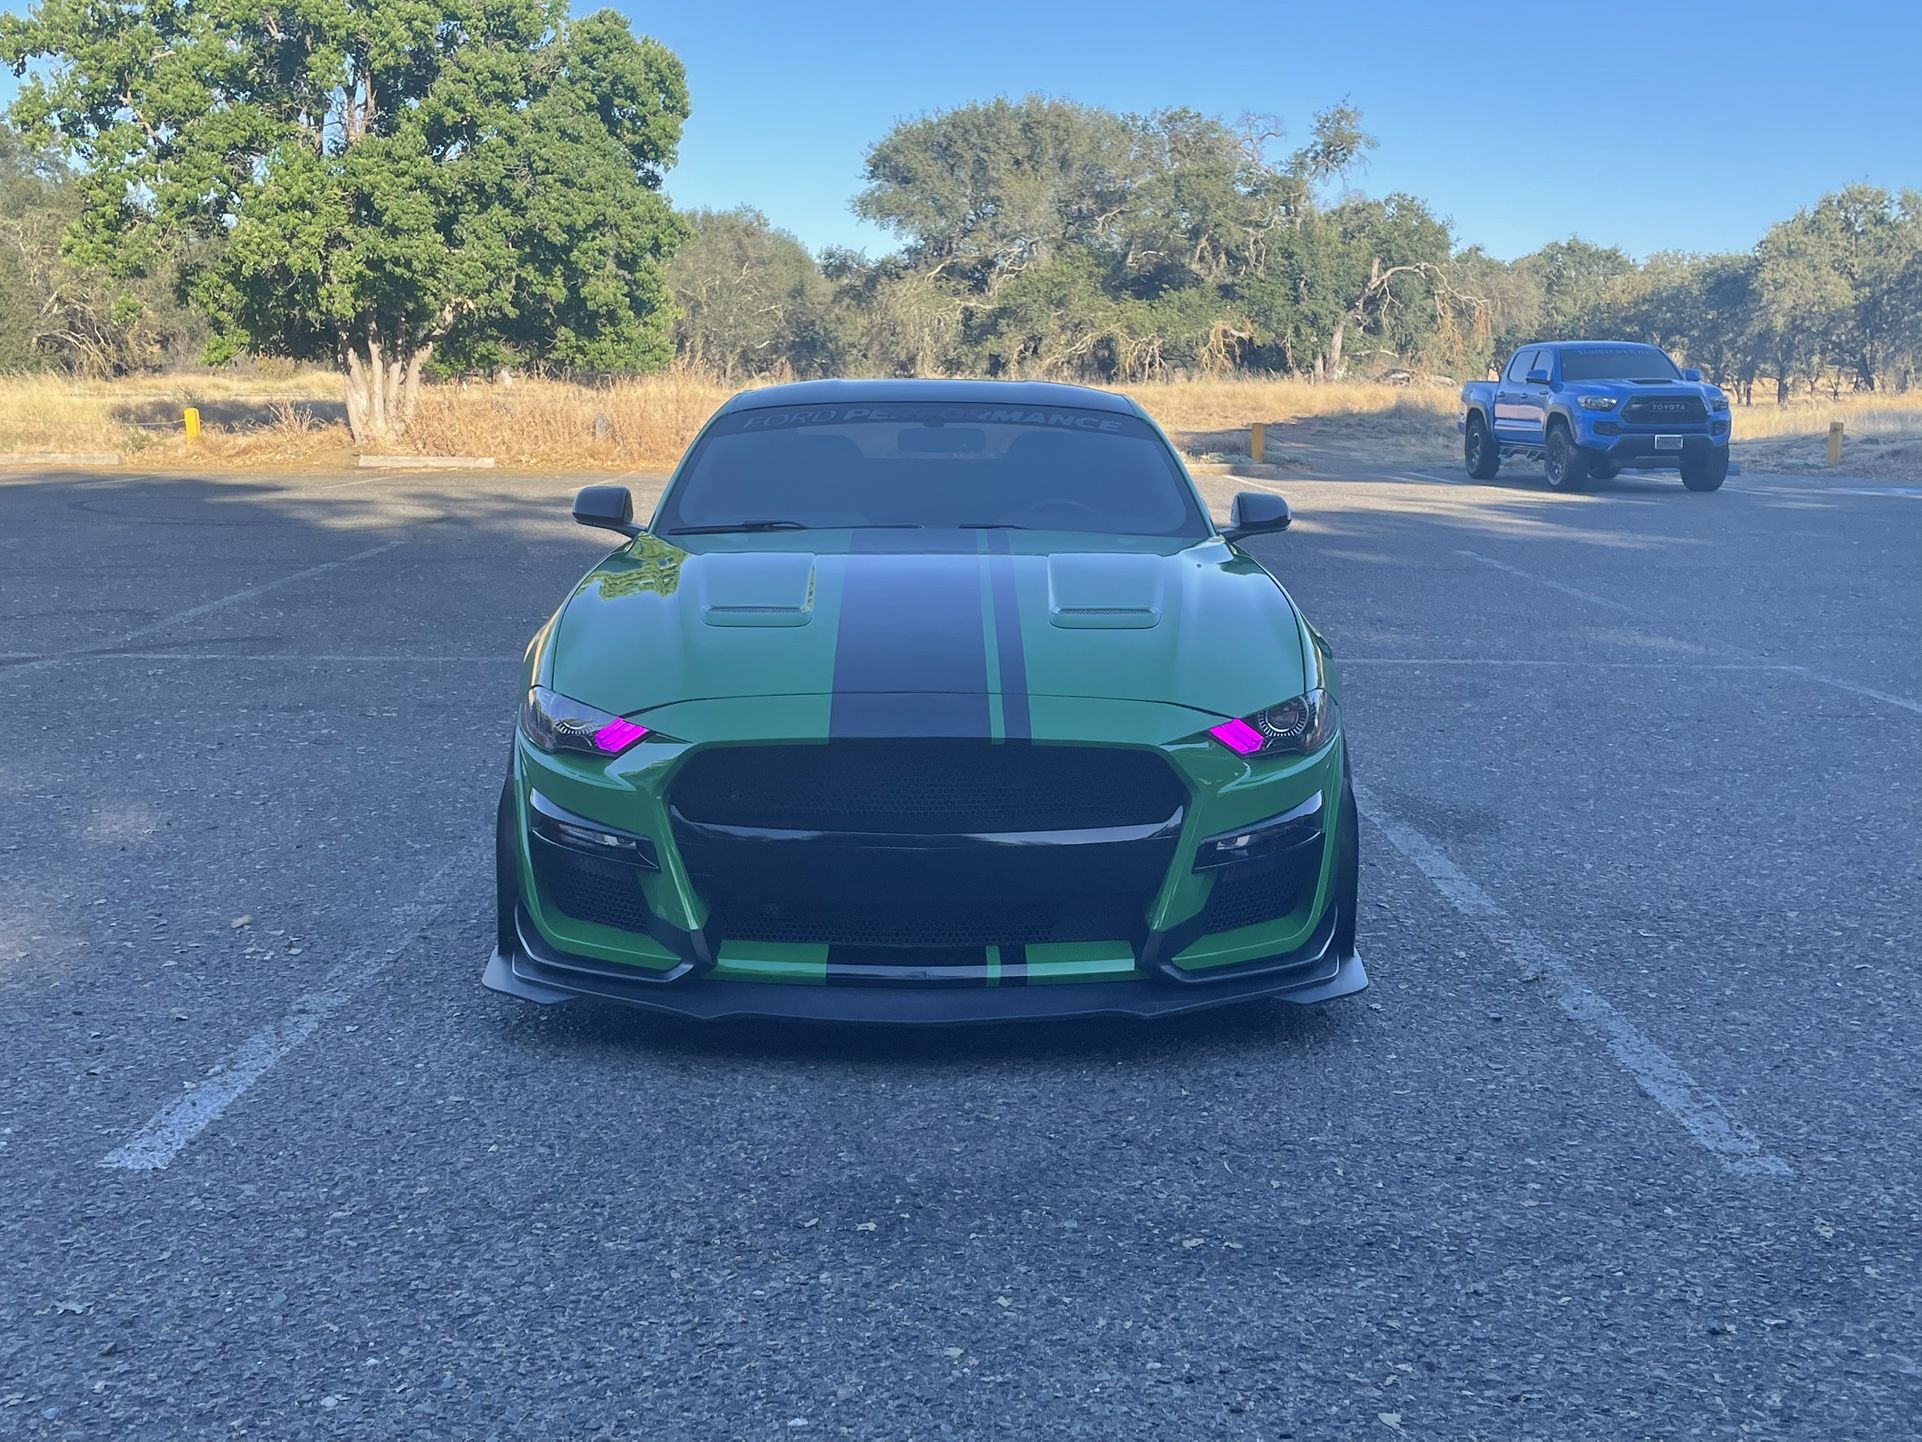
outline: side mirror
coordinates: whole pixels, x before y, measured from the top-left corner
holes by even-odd
[[[1545,369],[1537,368],[1526,372],[1525,383],[1532,385],[1550,385],[1550,372]]]
[[[1683,370],[1682,377],[1685,382],[1700,383],[1705,379],[1702,369],[1690,367]]]
[[[634,524],[631,492],[626,487],[602,485],[585,487],[578,492],[572,507],[573,520],[583,525],[613,530],[632,538],[643,533],[644,527]]]
[[[1251,535],[1283,531],[1290,526],[1292,519],[1291,509],[1284,498],[1268,492],[1243,492],[1237,494],[1232,504],[1229,525],[1222,532],[1224,540],[1237,541]]]

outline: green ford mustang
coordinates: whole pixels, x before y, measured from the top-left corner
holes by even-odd
[[[498,938],[484,983],[534,1003],[596,997],[694,1016],[940,1023],[1100,1014],[1167,1015],[1259,995],[1311,1003],[1367,985],[1356,945],[1357,825],[1330,649],[1272,577],[1236,543],[1288,525],[1287,504],[1269,493],[1242,494],[1227,529],[1215,527],[1170,442],[1132,401],[1095,390],[1047,384],[907,380],[808,382],[745,393],[725,404],[690,447],[645,529],[618,486],[583,490],[574,516],[628,538],[585,578],[528,647],[525,695],[497,820]]]

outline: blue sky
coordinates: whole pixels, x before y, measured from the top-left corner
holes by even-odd
[[[1050,93],[1129,112],[1182,105],[1232,119],[1247,111],[1278,114],[1299,140],[1316,109],[1348,96],[1381,144],[1351,183],[1364,193],[1413,192],[1454,223],[1458,237],[1508,259],[1572,233],[1643,256],[1658,249],[1747,249],[1772,222],[1854,181],[1922,188],[1922,0],[1665,0],[1665,4],[1401,0],[1238,4],[1220,0],[973,0],[958,7],[906,0],[783,0],[574,0],[576,13],[610,2],[676,51],[688,68],[694,110],[667,191],[679,206],[755,205],[816,250],[832,243],[886,251],[895,241],[850,214],[865,152],[896,120],[998,94]],[[16,88],[0,71],[0,102]]]
[[[1126,111],[1183,105],[1232,119],[1246,110],[1279,114],[1299,138],[1316,108],[1349,96],[1381,144],[1353,185],[1370,194],[1412,191],[1454,222],[1458,236],[1508,258],[1572,233],[1630,250],[1748,248],[1773,221],[1852,181],[1922,189],[1922,7],[1913,0],[1667,0],[1666,4],[1540,3],[1219,3],[1215,0],[926,4],[908,0],[804,4],[687,0],[667,5],[615,0],[635,24],[681,54],[695,106],[668,190],[679,206],[755,205],[808,244],[890,249],[893,241],[850,215],[866,148],[898,119],[1002,93],[1046,92]]]

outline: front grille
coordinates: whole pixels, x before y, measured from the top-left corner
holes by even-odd
[[[693,754],[670,785],[674,809],[691,821],[710,825],[871,834],[956,835],[1137,826],[1163,823],[1185,801],[1185,791],[1169,766],[1153,752],[1123,748],[991,744],[985,741],[859,740],[812,746],[750,746],[707,749]]]
[[[1700,397],[1670,397],[1636,396],[1627,401],[1621,410],[1622,419],[1631,424],[1646,425],[1699,424],[1707,418],[1706,408]]]
[[[645,931],[651,918],[640,887],[639,872],[635,866],[574,853],[556,846],[535,842],[532,855],[534,874],[548,901],[559,911],[577,920],[633,932]]]
[[[1269,860],[1251,861],[1224,868],[1217,878],[1203,914],[1202,934],[1212,934],[1280,920],[1296,910],[1310,895],[1319,877],[1323,848],[1314,844]]]

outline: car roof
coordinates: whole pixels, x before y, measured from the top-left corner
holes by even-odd
[[[775,385],[741,392],[728,400],[717,414],[749,409],[815,404],[942,402],[1024,406],[1059,406],[1139,415],[1138,407],[1127,397],[1090,387],[1050,382],[931,378],[813,380]]]
[[[1660,350],[1660,347],[1647,343],[1619,340],[1567,340],[1558,342],[1547,342],[1531,343],[1537,348],[1544,348],[1559,351],[1587,348]],[[1528,345],[1520,348],[1527,349]]]

